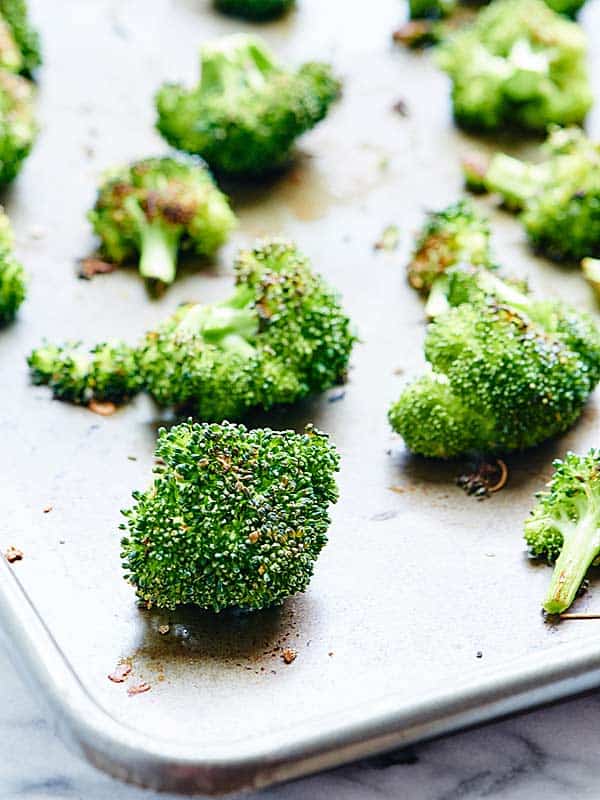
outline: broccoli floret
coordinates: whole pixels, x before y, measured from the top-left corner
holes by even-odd
[[[411,19],[424,19],[422,18],[436,19],[444,17],[451,13],[456,8],[457,0],[409,0],[409,15]]]
[[[541,0],[497,0],[481,11],[473,24],[448,39],[439,49],[439,63],[452,79],[452,97],[455,117],[458,123],[468,128],[483,130],[497,130],[509,125],[537,131],[545,130],[550,123],[565,125],[582,122],[592,104],[592,95],[586,67],[586,37],[579,25],[555,13]]]
[[[88,215],[95,231],[101,239],[104,255],[113,262],[120,263],[133,259],[139,252],[139,271],[144,278],[164,284],[171,284],[175,278],[179,250],[188,250],[200,255],[212,255],[226,240],[237,222],[227,200],[214,183],[210,174],[201,161],[191,156],[147,158],[108,172],[100,188],[94,209]]]
[[[310,394],[321,392],[344,379],[355,336],[334,292],[311,269],[308,261],[292,243],[276,239],[263,242],[252,250],[241,252],[235,264],[236,291],[230,299],[214,306],[184,305],[157,330],[148,334],[140,349],[139,362],[143,385],[160,405],[190,408],[199,419],[210,421],[240,419],[253,407],[269,408],[274,405],[291,403]]]
[[[120,527],[128,532],[122,541],[122,558],[127,580],[135,586],[138,597],[149,606],[172,609],[182,604],[192,604],[218,612],[229,607],[256,610],[282,603],[288,597],[306,590],[312,576],[315,562],[327,540],[329,521],[328,506],[339,498],[335,478],[340,458],[326,436],[309,426],[304,434],[259,429],[250,431],[240,424],[195,424],[190,421],[159,432],[154,483],[146,492],[134,492],[135,506],[123,512],[128,522]]]
[[[388,412],[392,427],[402,435],[409,449],[425,456],[449,458],[472,452],[499,453],[528,448],[567,430],[578,418],[588,397],[600,378],[600,331],[590,317],[554,301],[538,301],[510,286],[485,269],[456,269],[449,272],[448,301],[452,307],[429,325],[425,343],[425,355],[433,371],[409,386]]]
[[[8,217],[0,206],[0,326],[11,322],[15,317],[19,308],[26,297],[26,278],[24,269],[13,253],[14,239],[12,229]]]
[[[4,68],[30,76],[41,63],[41,53],[39,36],[36,30],[32,27],[28,18],[27,7],[25,0],[0,0],[0,15],[3,22],[0,37],[0,62]]]
[[[325,117],[330,105],[339,96],[340,86],[328,65],[314,62],[304,64],[295,72],[284,69],[261,40],[238,33],[204,46],[201,50],[201,80],[196,88],[188,90],[177,84],[165,84],[157,94],[158,130],[170,144],[178,149],[201,155],[215,170],[234,175],[260,174],[279,168],[288,160],[295,140]]]
[[[33,86],[29,81],[22,77],[0,69],[0,185],[7,184],[15,178],[32,147],[37,133],[37,126],[34,118],[33,103]]]
[[[431,212],[417,238],[416,245],[407,268],[407,272],[409,284],[429,298],[426,309],[427,316],[436,316],[445,307],[446,273],[452,267],[462,263],[489,268],[495,268],[491,254],[490,241],[490,230],[487,219],[476,210],[472,203],[467,200],[462,200],[438,212]]]
[[[521,212],[521,220],[533,246],[553,259],[578,261],[586,257],[600,256],[600,146],[590,141],[580,129],[553,129],[544,147],[545,160],[539,163],[529,163],[500,153],[493,157],[484,176],[484,184],[489,191],[500,194],[508,208]]]
[[[587,0],[545,0],[547,5],[556,12],[563,15],[571,18],[575,17]]]
[[[295,0],[213,0],[217,9],[228,14],[246,19],[257,21],[269,20],[281,16],[289,10],[295,5]]]
[[[533,556],[556,562],[552,579],[543,607],[549,613],[556,614],[565,611],[573,602],[589,568],[600,556],[600,451],[592,449],[583,457],[570,452],[561,460],[554,461],[555,471],[546,491],[537,494],[538,502],[525,524],[525,539]]]
[[[46,343],[32,352],[28,359],[32,381],[36,385],[44,384],[50,386],[55,398],[79,404],[87,404],[91,401],[109,401],[115,403],[122,403],[142,389],[137,368],[135,350],[118,341],[96,345],[91,351],[87,352],[77,343],[58,346]]]

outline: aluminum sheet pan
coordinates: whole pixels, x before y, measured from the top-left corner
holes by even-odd
[[[0,547],[19,546],[26,558],[12,567],[0,564],[0,617],[13,654],[52,708],[66,737],[96,765],[126,780],[166,790],[218,792],[263,786],[579,691],[600,683],[599,622],[544,625],[539,608],[551,571],[528,563],[520,533],[534,493],[550,474],[552,457],[598,444],[598,403],[592,400],[577,427],[561,439],[511,460],[508,488],[481,504],[452,485],[460,465],[431,463],[408,455],[388,428],[385,412],[407,378],[422,369],[423,311],[420,299],[404,284],[403,266],[424,210],[451,202],[460,192],[459,156],[475,143],[455,130],[449,118],[447,81],[424,56],[392,48],[389,35],[402,16],[402,3],[302,0],[299,12],[259,30],[289,61],[329,57],[345,79],[345,96],[329,119],[304,139],[296,166],[281,178],[232,191],[242,227],[214,265],[192,265],[159,301],[150,301],[135,271],[127,269],[86,282],[76,279],[76,260],[95,246],[84,213],[93,200],[97,176],[109,164],[165,150],[153,128],[152,94],[163,79],[195,79],[199,42],[240,28],[199,0],[56,0],[31,4],[43,33],[46,55],[38,103],[44,130],[33,155],[5,201],[18,231],[19,251],[31,274],[31,293],[17,324],[0,333],[1,430]],[[119,568],[119,509],[129,504],[131,490],[148,485],[159,414],[144,397],[107,419],[50,399],[47,389],[30,387],[24,356],[44,337],[94,342],[113,334],[133,341],[185,299],[213,300],[230,289],[232,254],[260,233],[281,233],[296,238],[329,280],[339,288],[361,334],[347,387],[267,418],[273,427],[302,427],[308,420],[329,431],[342,453],[341,498],[333,513],[331,535],[309,591],[280,608],[251,616],[215,617],[184,609],[171,614],[139,611]],[[495,211],[497,255],[538,289],[593,309],[593,297],[579,274],[532,257],[516,220]],[[133,698],[106,678],[121,657],[133,662],[131,682],[148,681],[152,691]],[[392,221],[401,225],[402,244],[395,253],[375,252],[372,244]],[[590,2],[583,19],[595,43],[594,59],[600,57],[600,3]],[[600,610],[597,581],[577,607]],[[299,650],[295,662],[285,666],[276,649],[287,645]],[[402,98],[407,117],[392,109]],[[597,111],[590,128],[600,135]]]

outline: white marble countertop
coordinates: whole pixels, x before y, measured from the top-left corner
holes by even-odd
[[[505,800],[575,800],[600,797],[600,694],[591,694],[559,705],[403,751],[379,757],[255,795],[256,800],[319,800],[329,798],[336,800],[459,800],[475,798],[501,798]],[[12,666],[4,649],[0,651],[0,800],[107,800],[168,800],[168,796],[151,793],[118,783],[71,754],[55,734],[52,721],[46,717]]]

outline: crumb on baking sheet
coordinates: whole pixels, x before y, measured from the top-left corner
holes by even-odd
[[[124,661],[119,663],[118,663],[114,670],[107,676],[110,681],[114,683],[123,683],[128,677],[132,670],[132,666],[128,662]]]
[[[5,557],[8,562],[12,564],[17,561],[23,560],[24,554],[21,550],[12,545],[7,548],[5,552]]]
[[[291,664],[297,657],[297,651],[291,648],[285,648],[281,654],[281,658],[285,664]]]
[[[127,689],[127,695],[132,696],[145,693],[151,690],[151,685],[144,681],[140,683],[132,686]]]

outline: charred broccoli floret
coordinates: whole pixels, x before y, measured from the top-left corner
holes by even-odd
[[[429,298],[426,309],[427,315],[432,317],[438,315],[440,294],[444,295],[441,303],[445,304],[446,282],[446,273],[452,267],[462,263],[489,268],[495,268],[491,253],[490,242],[490,229],[487,219],[476,210],[472,203],[467,200],[462,200],[440,211],[429,213],[425,224],[417,237],[416,245],[407,268],[408,281],[411,286]]]
[[[274,405],[291,403],[310,394],[322,392],[344,378],[355,336],[334,292],[311,269],[308,261],[291,242],[268,240],[251,250],[241,252],[235,264],[236,290],[231,298],[214,306],[184,305],[156,331],[149,333],[140,348],[139,364],[144,387],[161,406],[188,407],[197,418],[209,421],[240,419],[253,407],[269,408]]]
[[[169,285],[175,278],[178,253],[184,249],[200,255],[212,255],[226,240],[237,222],[226,198],[216,186],[204,165],[196,157],[180,157],[147,158],[108,172],[100,188],[94,209],[88,215],[95,231],[101,239],[104,256],[116,263],[122,263],[132,259],[139,254],[139,271],[144,278]]]
[[[41,56],[39,36],[36,30],[32,27],[28,18],[27,8],[25,0],[0,0],[0,68],[30,76],[41,63]]]
[[[15,317],[19,308],[26,297],[26,278],[24,269],[13,253],[14,239],[10,221],[0,206],[0,326],[11,322]]]
[[[586,67],[587,38],[579,26],[552,11],[542,0],[497,0],[481,11],[473,24],[448,39],[439,49],[439,63],[452,79],[452,96],[455,118],[459,124],[472,129],[495,130],[509,125],[537,131],[545,130],[550,123],[565,125],[582,122],[592,104],[592,95]]]
[[[273,19],[282,15],[295,5],[295,0],[213,0],[217,9],[225,13],[250,20],[261,21]]]
[[[339,468],[339,456],[326,435],[310,427],[302,434],[265,429],[247,430],[244,426],[232,424],[195,424],[190,421],[160,432],[156,451],[157,463],[153,485],[145,492],[134,492],[135,506],[123,512],[128,522],[120,527],[128,532],[122,541],[122,558],[127,580],[135,586],[138,597],[149,606],[170,609],[190,603],[216,612],[232,607],[253,611],[281,603],[287,598],[306,589],[312,576],[315,562],[327,540],[329,521],[328,506],[339,498],[334,475]]]
[[[314,62],[304,64],[295,72],[284,69],[261,40],[238,33],[204,46],[201,50],[201,80],[196,88],[188,90],[177,84],[165,84],[157,94],[158,130],[171,145],[187,152],[199,154],[216,170],[234,175],[259,174],[281,167],[289,158],[295,140],[325,117],[331,104],[339,94],[340,86],[328,65]]]
[[[34,91],[31,82],[19,76],[0,69],[0,185],[8,183],[16,177],[32,147],[37,133],[37,126],[34,118],[33,99]]]
[[[430,323],[425,340],[425,355],[432,371],[407,387],[389,412],[390,422],[413,452],[431,457],[450,458],[471,452],[498,453],[528,448],[567,430],[578,418],[588,397],[600,378],[600,332],[591,318],[554,301],[538,301],[506,284],[487,269],[455,269],[449,272],[448,301],[451,308]]]
[[[583,457],[570,452],[561,460],[554,461],[555,472],[545,491],[537,494],[538,502],[525,524],[525,538],[532,555],[555,563],[554,573],[543,606],[548,613],[556,614],[565,611],[573,602],[589,568],[600,557],[600,451],[592,449]]]
[[[87,404],[91,401],[109,401],[115,403],[121,403],[136,394],[141,388],[134,349],[119,341],[98,344],[91,351],[87,351],[77,343],[58,346],[46,343],[32,352],[28,359],[32,381],[36,385],[44,384],[49,386],[55,398],[79,404]]]
[[[504,154],[494,155],[483,177],[483,184],[487,190],[500,194],[507,207],[521,212],[521,220],[533,246],[555,260],[580,260],[586,257],[600,257],[600,145],[591,142],[579,128],[553,130],[544,146],[545,159],[538,163],[528,163]]]

